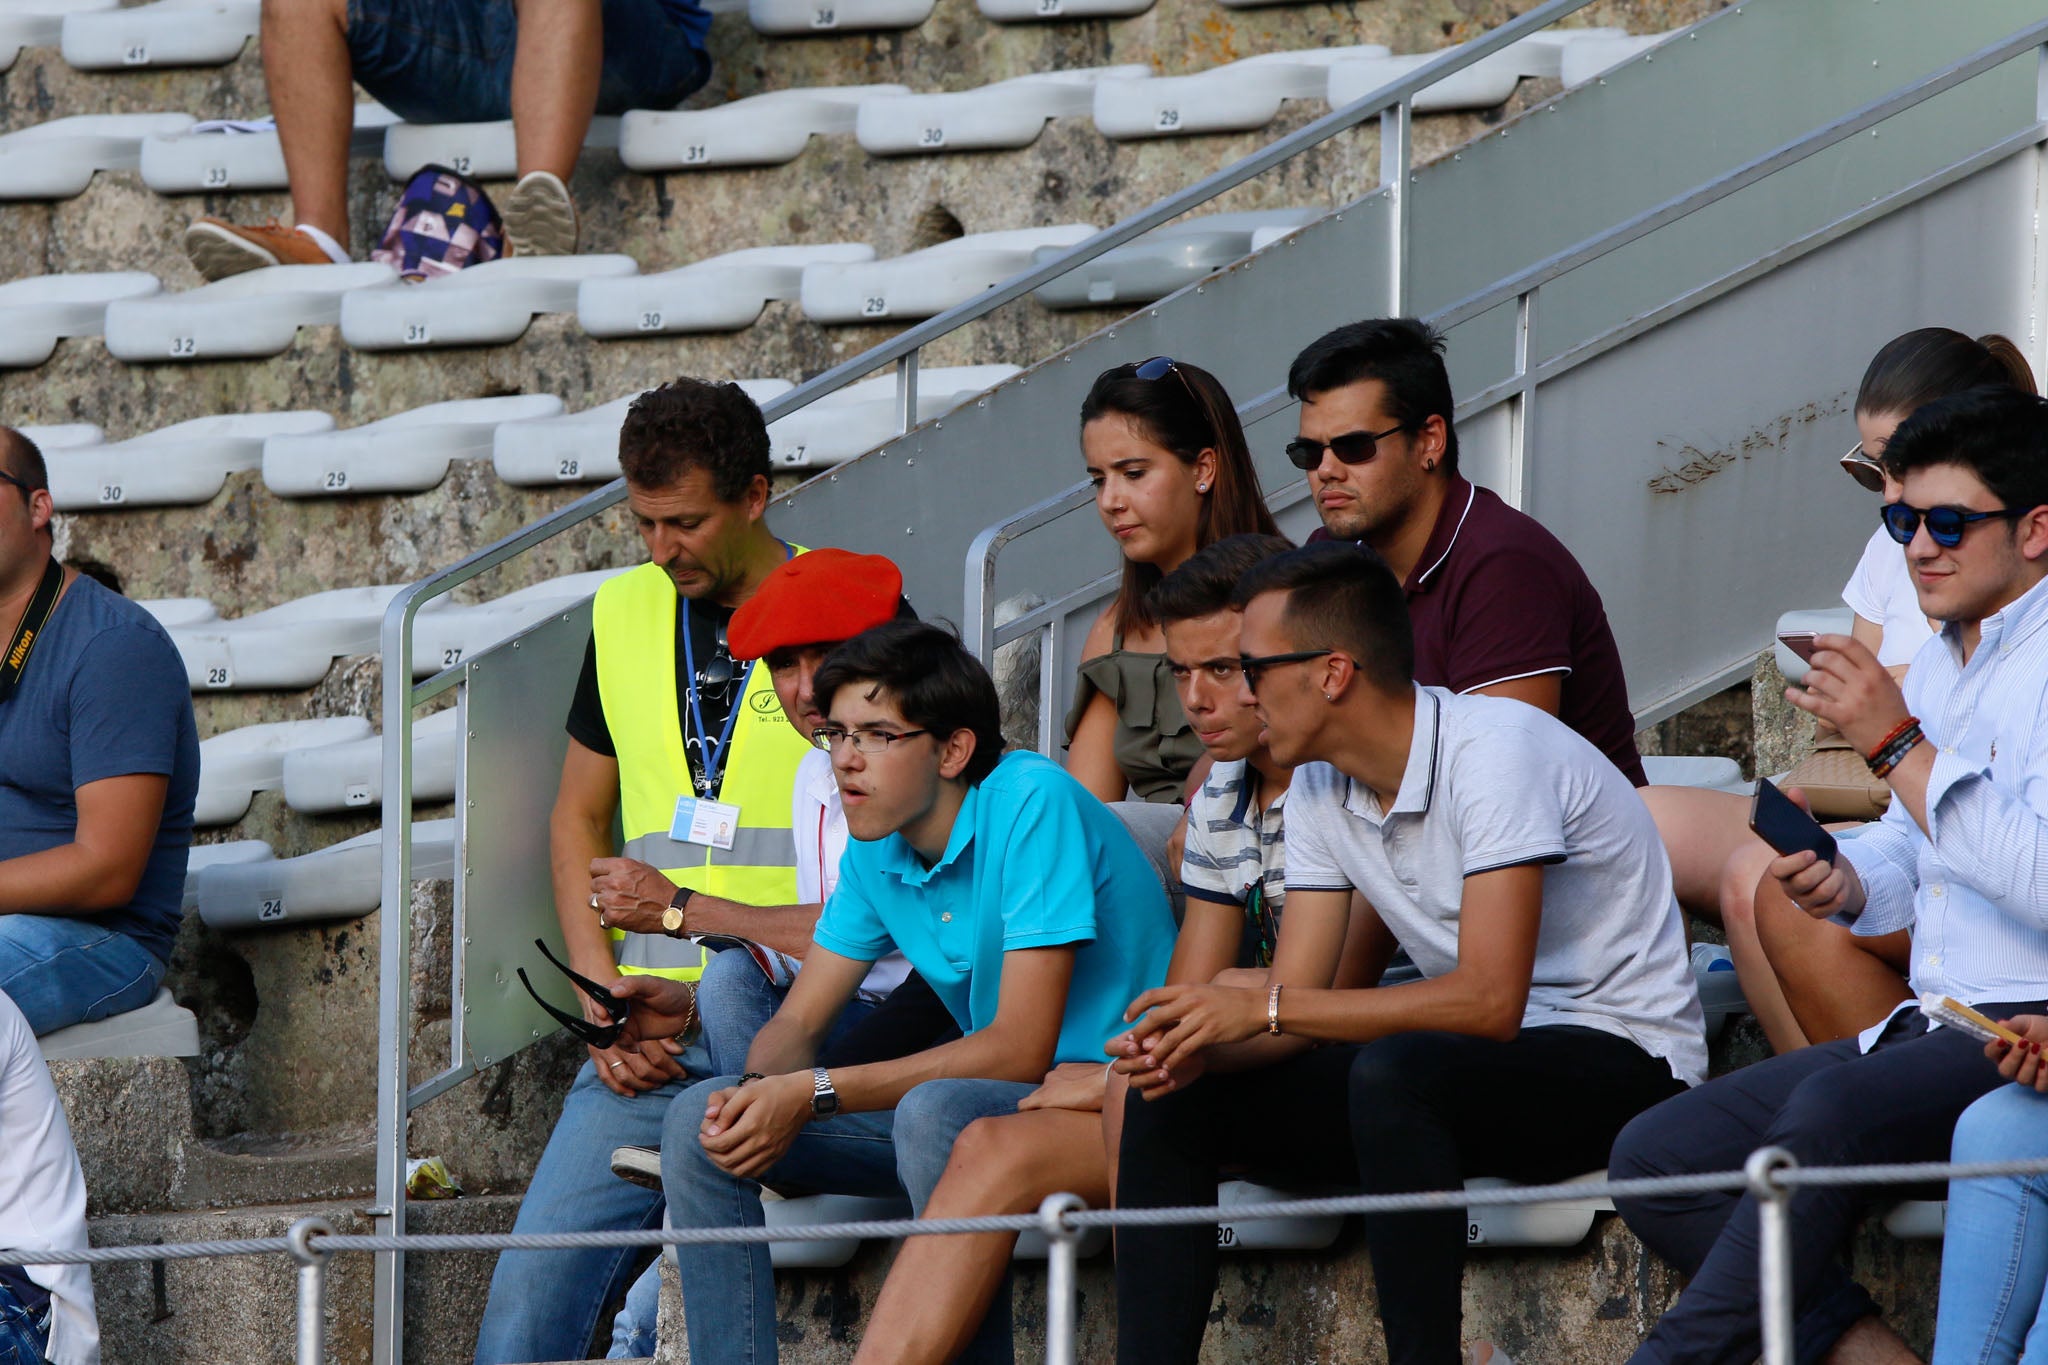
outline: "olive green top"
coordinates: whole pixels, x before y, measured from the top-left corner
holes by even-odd
[[[1161,803],[1181,801],[1186,780],[1205,750],[1183,713],[1165,655],[1125,651],[1120,630],[1114,635],[1112,651],[1081,663],[1076,695],[1064,725],[1070,743],[1090,702],[1098,692],[1108,697],[1116,712],[1112,754],[1133,790],[1143,801]]]

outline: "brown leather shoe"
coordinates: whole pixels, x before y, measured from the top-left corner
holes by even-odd
[[[211,282],[250,270],[277,265],[324,265],[334,263],[323,248],[311,237],[295,227],[288,228],[276,222],[251,227],[237,226],[215,218],[204,218],[188,227],[184,239],[185,252],[202,277]]]

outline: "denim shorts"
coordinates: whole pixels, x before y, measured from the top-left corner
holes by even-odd
[[[348,0],[348,38],[354,78],[369,94],[407,122],[493,122],[511,117],[510,94],[516,35],[514,0]],[[694,33],[663,0],[603,0],[603,56],[597,112],[610,115],[636,108],[671,109],[703,85],[711,73],[701,27]]]
[[[51,1311],[47,1304],[37,1311],[25,1307],[4,1282],[0,1282],[0,1365],[44,1365]]]

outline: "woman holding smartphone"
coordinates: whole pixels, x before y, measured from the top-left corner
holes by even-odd
[[[1774,853],[1748,830],[1747,798],[1690,788],[1650,787],[1642,791],[1664,838],[1679,899],[1688,913],[1722,924],[1745,997],[1777,1053],[1856,1034],[1906,998],[1907,934],[1860,938],[1839,926],[1798,914],[1756,916],[1755,891]],[[1924,403],[1988,384],[2036,392],[2032,370],[2014,342],[1995,334],[1976,339],[1950,328],[1923,328],[1895,337],[1874,356],[1859,386],[1853,413],[1860,441],[1840,461],[1861,487],[1896,502],[1901,492],[1882,464],[1884,447],[1899,424]],[[1922,611],[1900,546],[1876,526],[1842,595],[1855,615],[1851,633],[1898,676],[1935,630]]]
[[[1204,748],[1182,712],[1165,658],[1163,635],[1144,608],[1145,596],[1165,575],[1216,540],[1240,533],[1279,534],[1262,497],[1240,422],[1227,392],[1210,373],[1192,365],[1163,356],[1111,368],[1098,377],[1082,404],[1080,445],[1100,516],[1124,560],[1118,596],[1096,621],[1084,645],[1078,690],[1066,722],[1068,771],[1103,802],[1121,802],[1129,791],[1145,802],[1179,803]]]

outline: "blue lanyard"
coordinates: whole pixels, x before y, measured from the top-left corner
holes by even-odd
[[[686,596],[682,601],[681,616],[686,670],[689,675],[689,707],[692,724],[700,743],[701,776],[698,784],[700,796],[709,797],[718,790],[724,761],[736,720],[751,686],[752,675],[759,661],[751,661],[742,678],[739,697],[728,711],[720,737],[714,746],[704,723],[699,700],[690,617],[690,601]],[[785,541],[785,561],[793,557],[793,550]]]

